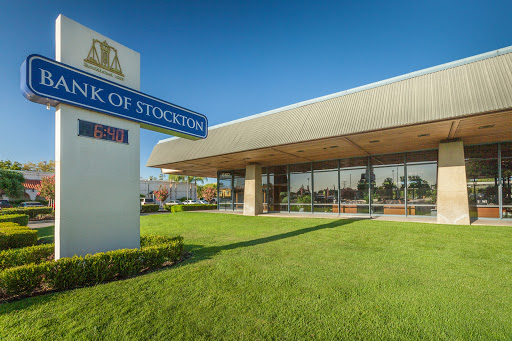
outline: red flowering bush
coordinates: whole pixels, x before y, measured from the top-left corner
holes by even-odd
[[[154,192],[154,194],[157,200],[163,203],[167,198],[169,195],[169,190],[166,186],[162,185],[161,185],[158,190]]]
[[[204,187],[202,194],[205,200],[206,200],[209,202],[217,195],[216,191],[217,192],[215,188],[210,187],[206,187],[205,189]]]
[[[48,200],[55,200],[55,174],[54,176],[48,177],[43,177],[41,181],[40,185],[37,186],[38,194],[44,197]]]

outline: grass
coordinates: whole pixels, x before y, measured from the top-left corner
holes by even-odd
[[[0,305],[0,339],[66,340],[116,339],[120,340],[173,339],[200,340],[234,339],[241,340],[353,339],[374,340],[510,340],[512,335],[512,229],[508,227],[473,226],[468,227],[364,220],[346,220],[249,217],[208,213],[185,213],[150,215],[141,218],[141,234],[183,235],[193,257],[176,267],[123,281],[31,298]],[[49,236],[51,229],[42,232]]]
[[[38,235],[38,239],[44,243],[52,243],[54,240],[54,226],[47,226],[49,227],[45,227],[37,229]]]

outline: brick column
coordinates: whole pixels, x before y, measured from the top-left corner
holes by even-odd
[[[448,224],[469,225],[470,223],[466,175],[464,156],[463,141],[452,142],[440,143],[439,147],[438,170],[438,174],[437,213],[437,222],[443,224]]]
[[[244,215],[255,216],[263,213],[262,182],[262,169],[261,165],[257,164],[251,164],[246,167],[245,181],[244,198],[244,206],[243,213]]]

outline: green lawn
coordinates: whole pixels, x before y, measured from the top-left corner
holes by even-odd
[[[0,339],[67,340],[113,340],[179,339],[294,340],[300,339],[339,340],[347,339],[376,340],[398,339],[403,340],[510,340],[512,336],[512,228],[504,227],[474,226],[469,227],[376,221],[256,217],[187,212],[176,214],[152,215],[141,217],[141,234],[184,235],[187,248],[194,256],[178,266],[128,280],[22,300],[0,305]],[[52,230],[42,230],[48,237]]]

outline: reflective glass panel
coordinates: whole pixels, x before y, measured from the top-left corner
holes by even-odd
[[[377,214],[405,215],[405,195],[404,158],[403,154],[393,154],[381,156],[372,157],[371,177],[372,197],[372,213]]]
[[[264,168],[262,170],[262,191],[263,209],[264,213],[268,213],[268,189],[267,174],[267,170],[268,169]]]
[[[314,212],[338,213],[338,178],[337,161],[328,161],[324,162],[318,162],[314,163],[314,171],[313,175],[314,181]]]
[[[286,213],[288,211],[288,207],[287,186],[288,188],[287,170],[286,166],[277,166],[268,168],[269,180],[268,186],[269,188],[269,211],[277,212],[281,211]]]
[[[234,173],[234,209],[237,210],[243,210],[244,197],[245,181],[245,169],[241,169],[243,170],[235,170]]]
[[[312,179],[311,170],[311,163],[306,164],[290,165],[290,211],[295,212],[311,212],[311,183]]]
[[[407,179],[408,187],[407,191],[408,215],[435,215],[436,213],[431,211],[437,207],[435,205],[437,201],[437,163],[419,164],[411,164],[407,163]]]
[[[503,152],[502,148],[502,160],[501,164],[502,178],[502,189],[503,211],[503,218],[512,218],[512,153],[508,154]]]
[[[465,146],[466,168],[466,175],[469,205],[470,205],[470,216],[480,218],[499,218],[499,201],[498,190],[499,186],[498,165],[498,151],[497,144],[489,145]]]
[[[219,172],[219,210],[230,210],[232,209],[231,205],[232,201],[232,172]]]
[[[345,214],[369,214],[368,195],[368,188],[369,184],[368,179],[367,162],[367,158],[356,159],[358,165],[365,166],[364,168],[340,168],[340,213]],[[346,164],[348,163],[340,162],[340,164]]]

